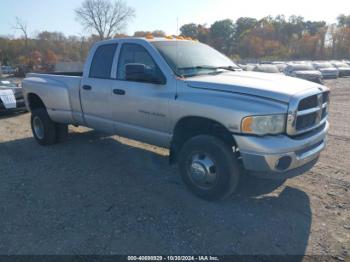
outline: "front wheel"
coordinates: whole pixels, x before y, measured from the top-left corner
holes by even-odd
[[[189,189],[195,194],[201,198],[208,200],[218,200],[223,199],[231,195],[236,189],[240,177],[239,165],[231,147],[215,136],[201,135],[191,139],[184,144],[179,156],[179,169],[183,180]]]

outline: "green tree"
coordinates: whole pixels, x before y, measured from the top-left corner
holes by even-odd
[[[343,14],[339,15],[337,19],[338,21],[338,25],[341,27],[349,27],[350,25],[350,15],[346,15]]]
[[[215,22],[210,28],[210,41],[213,46],[220,51],[228,55],[231,55],[233,50],[235,49],[235,33],[236,27],[232,20],[228,19],[224,20],[223,20]]]
[[[198,27],[198,25],[193,23],[189,23],[191,24],[186,24],[181,27],[180,29],[181,35],[186,37],[190,37],[194,39],[198,39],[199,32]]]

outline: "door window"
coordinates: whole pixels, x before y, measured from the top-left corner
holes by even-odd
[[[126,80],[126,75],[125,71],[126,65],[131,64],[140,64],[144,65],[146,70],[148,74],[154,76],[154,79],[159,79],[163,80],[164,77],[158,66],[156,64],[151,56],[145,48],[137,44],[124,44],[120,53],[119,58],[118,68],[117,79],[122,80]]]
[[[90,78],[109,79],[111,78],[111,71],[117,45],[118,44],[105,44],[107,45],[102,45],[98,47],[95,53],[91,64],[89,76]]]

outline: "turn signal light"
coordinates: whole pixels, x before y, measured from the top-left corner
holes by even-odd
[[[251,127],[253,122],[253,118],[251,117],[248,117],[244,118],[244,119],[242,123],[242,131],[244,132],[248,132],[246,133],[252,132],[252,127]]]

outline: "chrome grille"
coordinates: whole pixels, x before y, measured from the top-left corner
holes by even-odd
[[[325,124],[328,118],[329,94],[329,89],[325,88],[320,88],[320,92],[316,92],[303,94],[292,99],[289,108],[287,127],[287,133],[293,136],[303,134],[311,131]]]

